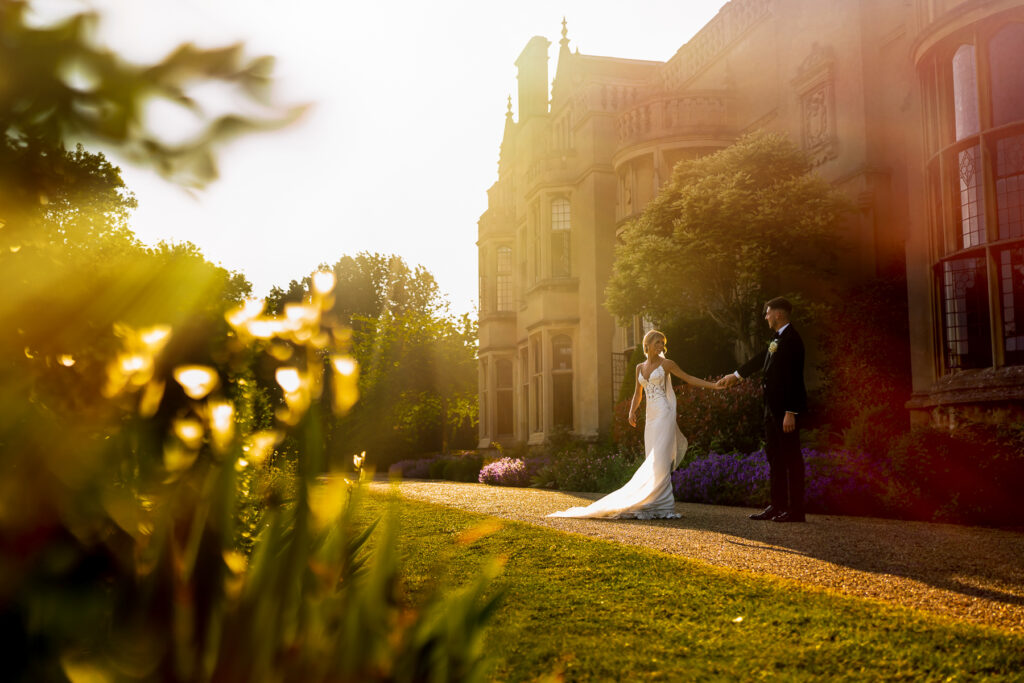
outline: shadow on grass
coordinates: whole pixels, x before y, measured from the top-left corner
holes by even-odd
[[[905,578],[953,593],[1007,605],[1024,606],[1024,533],[1009,530],[873,518],[809,515],[806,524],[783,524],[747,519],[751,509],[677,502],[677,509],[684,518],[673,520],[599,520],[606,524],[659,526],[722,534],[722,542],[748,549],[751,554],[779,553],[804,556],[867,573]],[[597,499],[597,495],[585,495],[584,499]]]

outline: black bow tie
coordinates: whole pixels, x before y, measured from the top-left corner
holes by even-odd
[[[774,332],[771,338],[771,339],[776,340],[780,338],[781,337],[781,333],[779,332]]]

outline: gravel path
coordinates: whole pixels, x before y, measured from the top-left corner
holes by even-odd
[[[724,567],[778,576],[856,596],[879,599],[1024,634],[1024,533],[994,529],[867,518],[809,515],[807,524],[781,524],[748,520],[751,509],[683,503],[675,504],[682,520],[601,520],[546,518],[547,513],[596,500],[600,495],[446,482],[413,480],[399,483],[402,496],[586,536],[646,547]],[[385,491],[390,484],[375,481],[373,487]]]

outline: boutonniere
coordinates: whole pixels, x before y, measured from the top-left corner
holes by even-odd
[[[774,354],[778,347],[778,339],[773,339],[768,346],[768,354]]]

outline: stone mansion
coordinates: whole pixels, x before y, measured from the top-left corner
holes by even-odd
[[[542,442],[557,428],[588,438],[608,430],[626,361],[645,329],[640,320],[621,328],[603,306],[618,233],[655,196],[677,162],[719,150],[749,131],[765,129],[786,134],[812,157],[816,172],[854,199],[857,209],[848,226],[853,245],[843,266],[853,280],[870,280],[897,264],[907,275],[913,396],[907,407],[918,421],[948,422],[963,414],[999,415],[1024,405],[1024,0],[732,0],[667,62],[585,55],[571,49],[564,22],[549,98],[549,40],[532,37],[518,57],[518,112],[507,111],[497,180],[488,190],[488,208],[479,220],[479,443]]]

